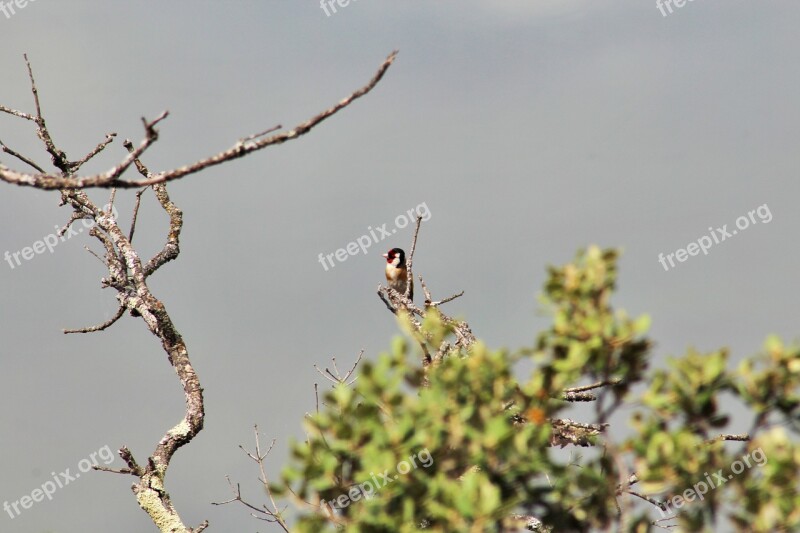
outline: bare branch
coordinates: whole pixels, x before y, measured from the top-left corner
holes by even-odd
[[[251,141],[257,138],[262,137],[268,134],[282,129],[282,125],[278,124],[278,125],[258,133],[250,135],[246,137],[239,140],[239,144],[243,144],[248,141]]]
[[[94,470],[112,473],[132,475],[138,475],[131,470],[126,468],[122,469],[116,469],[107,467],[100,465],[96,465],[92,466],[93,471]]]
[[[592,446],[592,438],[604,433],[609,424],[595,424],[581,423],[568,419],[555,419],[551,421],[552,428],[551,441],[551,445],[563,447],[570,444],[576,446],[585,447]]]
[[[0,140],[0,146],[3,152],[7,153],[17,158],[35,169],[41,173],[45,172],[40,166],[31,160],[15,151],[10,148],[6,145]]]
[[[627,493],[639,498],[652,504],[664,511],[667,511],[667,508],[665,504],[655,499],[645,495],[633,490],[626,490]]]
[[[33,74],[31,65],[26,53],[23,55],[26,64],[35,105],[36,113],[34,120],[37,125],[37,135],[44,143],[47,151],[51,156],[52,163],[63,173],[62,177],[70,174],[70,165],[64,152],[56,148],[53,141],[41,112],[41,106],[37,88]],[[0,164],[0,171],[2,167]]]
[[[137,159],[157,137],[157,133],[152,127],[166,116],[166,112],[148,125],[146,121],[146,138],[134,154],[130,154],[118,165],[105,173],[86,177],[69,177],[46,174],[27,174],[14,171],[0,163],[0,179],[12,184],[48,190],[57,189],[80,189],[94,187],[138,188],[161,183],[165,183],[244,156],[250,153],[297,138],[307,133],[318,124],[348,106],[354,101],[370,92],[378,83],[396,58],[396,50],[386,58],[370,81],[363,87],[357,90],[330,108],[287,131],[256,141],[260,134],[254,135],[252,140],[240,141],[230,148],[215,155],[185,166],[156,174],[149,178],[129,181],[118,179],[136,157]],[[42,137],[54,159],[57,168],[68,174],[72,167],[62,152],[57,152],[40,116],[36,118]],[[32,80],[36,98],[38,111],[38,97]]]
[[[106,214],[112,214],[113,212],[113,207],[117,191],[117,189],[116,188],[112,188],[108,204],[108,209],[106,210]]]
[[[348,382],[348,380],[355,371],[363,356],[364,350],[362,349],[352,367],[343,377],[341,375],[336,365],[336,361],[335,357],[332,358],[335,374],[331,372],[327,367],[324,372],[315,364],[313,365],[317,372],[324,377],[335,384],[343,384],[348,386],[353,384],[358,378],[357,376]]]
[[[133,161],[135,166],[140,174],[146,178],[150,178],[151,174],[149,170],[141,161],[138,157],[134,157]],[[128,138],[123,142],[123,146],[128,150],[129,154],[132,154],[135,150],[132,142]]]
[[[148,189],[144,188],[136,192],[135,197],[135,201],[133,210],[132,215],[131,227],[130,228],[128,240],[132,242],[135,230],[136,223],[140,206],[142,194]]]
[[[435,307],[442,304],[447,303],[456,299],[464,295],[464,291],[462,289],[462,291],[454,295],[448,297],[436,302],[431,302],[431,306]]]
[[[407,282],[404,297],[406,298],[410,298],[413,285],[413,257],[415,252],[418,235],[421,226],[422,216],[417,215],[415,229],[409,254],[406,260],[407,272]]]
[[[94,326],[85,328],[75,329],[64,329],[63,333],[67,334],[78,333],[89,333],[94,332],[101,331],[106,329],[112,325],[123,316],[125,309],[124,307],[120,306],[115,314],[112,318],[101,324]]]
[[[95,237],[102,243],[106,251],[105,260],[100,259],[108,266],[110,277],[107,281],[109,285],[121,290],[124,286],[127,278],[125,263],[123,259],[117,252],[117,250],[113,242],[107,234],[98,230],[96,225],[89,230],[89,235]]]
[[[105,139],[99,143],[93,150],[88,153],[85,157],[78,161],[73,163],[73,171],[77,170],[84,164],[98,154],[107,146],[112,142],[117,134],[113,132],[107,134]]]
[[[587,385],[579,386],[568,388],[564,390],[565,393],[569,393],[582,392],[602,387],[611,385],[612,386],[619,385],[622,381],[619,379],[612,379],[614,380],[601,381]]]
[[[135,460],[130,450],[126,446],[122,446],[118,452],[121,458],[125,461],[129,468],[139,476],[142,474],[142,470]]]
[[[96,253],[87,246],[84,246],[84,249],[98,259],[103,265],[108,266],[107,262]]]
[[[432,296],[426,285],[422,276],[418,275],[423,292],[425,296],[424,304],[427,307],[431,306],[432,300]]]
[[[349,379],[356,369],[357,366],[361,360],[363,356],[364,352],[363,348],[359,354],[358,358],[357,359],[354,363],[352,367],[347,373],[344,377],[343,380],[345,380]],[[355,381],[356,377],[353,381]]]
[[[562,395],[562,400],[570,402],[581,402],[596,401],[598,396],[588,392],[567,392],[565,391]]]
[[[21,118],[32,121],[36,122],[36,117],[27,113],[12,109],[2,105],[0,105],[0,112],[3,112]]]
[[[102,467],[97,470],[135,475],[140,479],[131,487],[140,506],[161,530],[187,533],[203,531],[209,525],[205,521],[193,530],[183,524],[165,488],[165,478],[172,458],[179,448],[189,443],[203,428],[205,418],[203,392],[197,375],[189,359],[188,349],[162,302],[152,294],[146,278],[179,254],[179,239],[182,227],[182,211],[171,201],[166,188],[167,182],[240,157],[261,149],[297,138],[373,89],[395,59],[395,51],[383,63],[369,83],[335,105],[289,131],[270,135],[276,128],[245,137],[230,149],[187,166],[153,175],[141,161],[141,156],[158,138],[157,125],[169,115],[166,111],[151,121],[142,118],[145,134],[144,138],[135,149],[130,140],[123,143],[128,153],[119,164],[102,174],[86,177],[74,176],[76,171],[111,144],[116,134],[111,133],[82,159],[72,163],[56,145],[46,125],[31,64],[25,56],[36,113],[32,115],[1,106],[0,111],[35,122],[37,134],[60,174],[46,174],[37,164],[3,145],[5,151],[37,170],[40,174],[26,174],[13,171],[0,163],[0,179],[14,184],[61,192],[61,205],[68,204],[73,210],[63,233],[77,220],[90,219],[95,223],[88,233],[105,247],[105,260],[96,255],[108,268],[108,277],[102,279],[103,286],[116,288],[119,307],[113,318],[100,325],[63,331],[67,333],[85,333],[104,330],[114,324],[128,310],[135,316],[141,317],[150,332],[159,339],[170,364],[177,373],[185,400],[185,410],[181,419],[163,435],[143,466],[139,466],[128,448],[122,447],[118,452],[129,468],[117,469]],[[140,188],[152,186],[157,200],[170,217],[169,230],[164,248],[144,265],[132,243],[143,190],[138,191],[129,235],[124,234],[111,212],[117,188]],[[275,510],[261,511],[288,531],[272,497],[263,462],[271,447],[263,454],[256,426],[256,453],[250,456],[260,465],[262,481]],[[81,189],[85,187],[112,188],[109,210],[99,208]],[[127,181],[120,178],[133,164],[144,179]],[[363,355],[362,351],[352,369],[342,377],[335,366],[337,378],[352,385],[354,371]]]
[[[544,525],[537,517],[529,515],[513,514],[508,517],[511,521],[521,522],[525,529],[529,531],[542,532],[549,532],[553,529]],[[512,527],[518,524],[508,524]],[[513,530],[518,529],[515,526]]]
[[[378,295],[386,306],[388,310],[394,314],[396,314],[396,309],[388,300],[384,294],[385,289],[379,283],[377,293]]]
[[[170,199],[167,189],[166,184],[161,183],[153,185],[153,189],[157,199],[164,210],[168,215],[170,219],[170,224],[166,242],[162,250],[152,258],[148,262],[144,267],[144,276],[149,276],[166,263],[177,258],[180,252],[179,241],[183,223],[183,212]]]
[[[273,509],[271,510],[265,505],[259,508],[243,499],[241,493],[241,489],[238,483],[235,488],[228,475],[226,478],[235,497],[222,502],[212,502],[212,505],[224,505],[237,501],[253,511],[252,516],[260,520],[272,523],[277,523],[284,531],[289,532],[288,526],[281,515],[282,511],[279,511],[270,488],[264,465],[264,459],[269,455],[275,444],[275,439],[273,439],[268,449],[262,453],[260,442],[260,437],[257,425],[254,426],[256,445],[255,452],[250,452],[241,445],[239,446],[247,455],[251,459],[258,464],[261,475],[259,480],[262,484],[267,494]]]
[[[38,96],[38,90],[37,90],[30,62],[28,58],[27,54],[23,54],[24,59],[26,63],[27,68],[31,85],[36,111],[36,119],[34,120],[40,121],[42,116],[41,111],[40,102]]]
[[[711,443],[719,441],[738,441],[742,442],[749,441],[751,438],[749,434],[721,434],[705,442],[707,443]]]
[[[57,231],[57,236],[63,236],[65,232],[67,232],[70,227],[75,221],[80,220],[85,218],[85,214],[81,213],[82,212],[73,211],[70,216],[70,218],[66,224]]]

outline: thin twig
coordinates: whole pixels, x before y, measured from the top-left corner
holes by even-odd
[[[36,114],[34,120],[37,125],[37,135],[43,142],[47,151],[51,156],[52,163],[63,173],[62,178],[70,173],[71,166],[64,152],[56,148],[41,112],[41,105],[30,61],[29,60],[27,54],[23,55],[25,61],[31,85],[31,89],[35,104]]]
[[[101,331],[106,329],[115,323],[124,314],[125,308],[120,306],[115,314],[112,318],[101,324],[94,326],[84,328],[76,329],[64,329],[63,333],[67,334],[78,333],[89,333],[94,332]]]
[[[36,122],[36,117],[27,113],[12,109],[2,105],[0,105],[0,112],[3,112],[21,118],[32,121]]]
[[[17,158],[37,170],[38,172],[43,173],[45,172],[40,166],[28,158],[20,154],[12,149],[6,145],[0,140],[0,146],[4,152],[9,154]]]
[[[606,386],[613,385],[611,386],[619,385],[622,381],[619,379],[614,379],[605,381],[600,381],[591,384],[564,389],[564,393],[568,393],[583,392]]]
[[[270,488],[264,465],[264,460],[269,454],[277,441],[273,439],[268,450],[262,454],[258,426],[254,426],[256,443],[255,452],[250,452],[241,445],[238,447],[245,452],[248,457],[258,464],[261,475],[260,481],[263,485],[265,490],[272,505],[272,511],[265,505],[261,508],[249,503],[241,496],[241,486],[237,483],[235,488],[229,476],[225,476],[228,482],[234,495],[231,499],[221,502],[212,502],[212,505],[224,505],[234,502],[238,502],[255,512],[250,514],[255,518],[265,521],[279,524],[284,531],[289,532],[287,525],[281,515],[283,511],[279,511]]]
[[[347,380],[352,375],[362,358],[364,353],[364,349],[362,349],[359,354],[358,358],[357,359],[354,363],[352,367],[347,373],[344,377],[344,380]]]
[[[91,467],[94,470],[112,473],[120,474],[133,475],[138,475],[128,468],[118,469],[111,468],[100,465],[95,465]]]
[[[383,302],[386,306],[388,310],[394,314],[398,313],[397,312],[396,308],[390,303],[384,295],[384,288],[379,283],[377,293]]]
[[[72,166],[72,170],[75,171],[79,169],[80,167],[98,154],[107,146],[113,141],[117,134],[114,132],[106,134],[106,138],[97,145],[96,147],[80,160],[73,163]]]
[[[426,308],[431,306],[432,300],[432,296],[425,283],[422,275],[418,275],[419,280],[424,293],[425,297],[424,303]]]
[[[324,372],[315,364],[313,365],[317,372],[324,377],[335,384],[343,384],[348,386],[353,384],[358,378],[357,376],[348,382],[348,380],[356,369],[364,354],[364,350],[362,349],[352,367],[343,377],[337,368],[335,357],[332,357],[333,365],[335,374],[326,368]]]
[[[122,446],[118,452],[120,456],[126,463],[130,469],[138,475],[141,475],[142,471],[141,467],[139,466],[128,447]]]
[[[105,212],[110,215],[113,211],[113,206],[115,199],[117,190],[116,188],[112,188],[108,204],[108,210]]]
[[[84,219],[85,215],[74,210],[71,214],[70,218],[66,224],[56,232],[58,236],[63,236],[67,232],[69,228],[75,221]]]
[[[667,509],[666,505],[663,503],[650,497],[633,490],[626,490],[627,493],[639,498],[652,504],[660,508],[661,510],[666,511]]]
[[[258,133],[253,134],[239,140],[239,144],[243,144],[247,142],[274,132],[278,130],[282,129],[282,125],[278,124],[278,125]]]
[[[430,305],[434,307],[447,303],[455,299],[464,295],[464,291],[462,290],[461,292],[436,302],[432,302]]]
[[[415,229],[409,254],[406,259],[407,273],[407,280],[406,289],[404,295],[405,298],[409,298],[413,285],[413,257],[415,252],[418,235],[421,226],[422,216],[417,215]]]
[[[143,193],[148,189],[144,188],[136,192],[135,197],[135,201],[133,209],[132,218],[129,234],[128,240],[132,242],[135,230],[138,213],[141,201],[141,197]]]
[[[108,266],[107,262],[96,253],[87,246],[84,246],[84,249],[94,256],[106,266]]]

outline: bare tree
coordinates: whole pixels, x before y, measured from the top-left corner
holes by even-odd
[[[0,149],[34,169],[35,173],[19,172],[0,163],[0,178],[7,183],[61,192],[61,205],[69,204],[73,212],[60,233],[67,231],[72,223],[85,219],[95,222],[89,234],[99,241],[104,251],[101,260],[108,269],[108,276],[101,280],[102,287],[115,289],[119,307],[114,316],[105,323],[89,327],[64,330],[64,333],[88,333],[104,330],[119,320],[126,312],[143,320],[146,326],[160,341],[170,364],[176,371],[185,397],[186,411],[182,419],[165,433],[144,464],[137,462],[130,450],[123,446],[118,453],[128,467],[119,469],[99,467],[95,469],[131,475],[137,478],[132,488],[139,504],[162,532],[201,532],[208,526],[207,520],[195,528],[186,527],[165,489],[165,477],[172,457],[179,448],[189,443],[204,426],[203,390],[190,361],[187,346],[164,306],[150,291],[146,280],[166,263],[178,257],[183,212],[169,198],[166,183],[249,154],[302,136],[320,123],[368,93],[378,84],[396,57],[395,51],[385,59],[369,82],[333,106],[287,131],[279,126],[242,138],[227,150],[179,168],[152,173],[142,161],[142,156],[158,139],[157,125],[169,115],[166,111],[152,120],[141,119],[146,134],[137,147],[129,139],[122,142],[127,154],[109,172],[88,176],[79,175],[80,168],[114,142],[117,133],[110,133],[82,159],[72,160],[56,144],[49,131],[43,114],[38,90],[30,63],[25,56],[35,108],[35,113],[27,113],[0,105],[0,111],[33,123],[55,170],[49,173],[31,157],[21,154],[0,141]],[[132,244],[141,196],[147,188],[152,188],[160,205],[169,216],[169,227],[163,249],[145,262]],[[112,214],[115,195],[118,189],[138,188],[129,231],[125,232]],[[111,189],[108,207],[98,207],[82,189],[91,188]],[[124,175],[133,166],[142,177],[130,179]]]

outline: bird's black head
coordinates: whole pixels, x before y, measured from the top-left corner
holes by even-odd
[[[397,248],[393,248],[382,256],[387,259],[387,263],[397,266],[405,265],[405,253],[403,249]]]

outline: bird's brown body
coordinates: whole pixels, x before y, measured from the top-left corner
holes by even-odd
[[[385,270],[386,279],[389,286],[401,294],[405,295],[408,283],[406,262],[405,257],[405,252],[401,249],[395,248],[383,255],[387,262]],[[409,294],[409,299],[413,300],[413,281],[412,279],[411,288]]]

